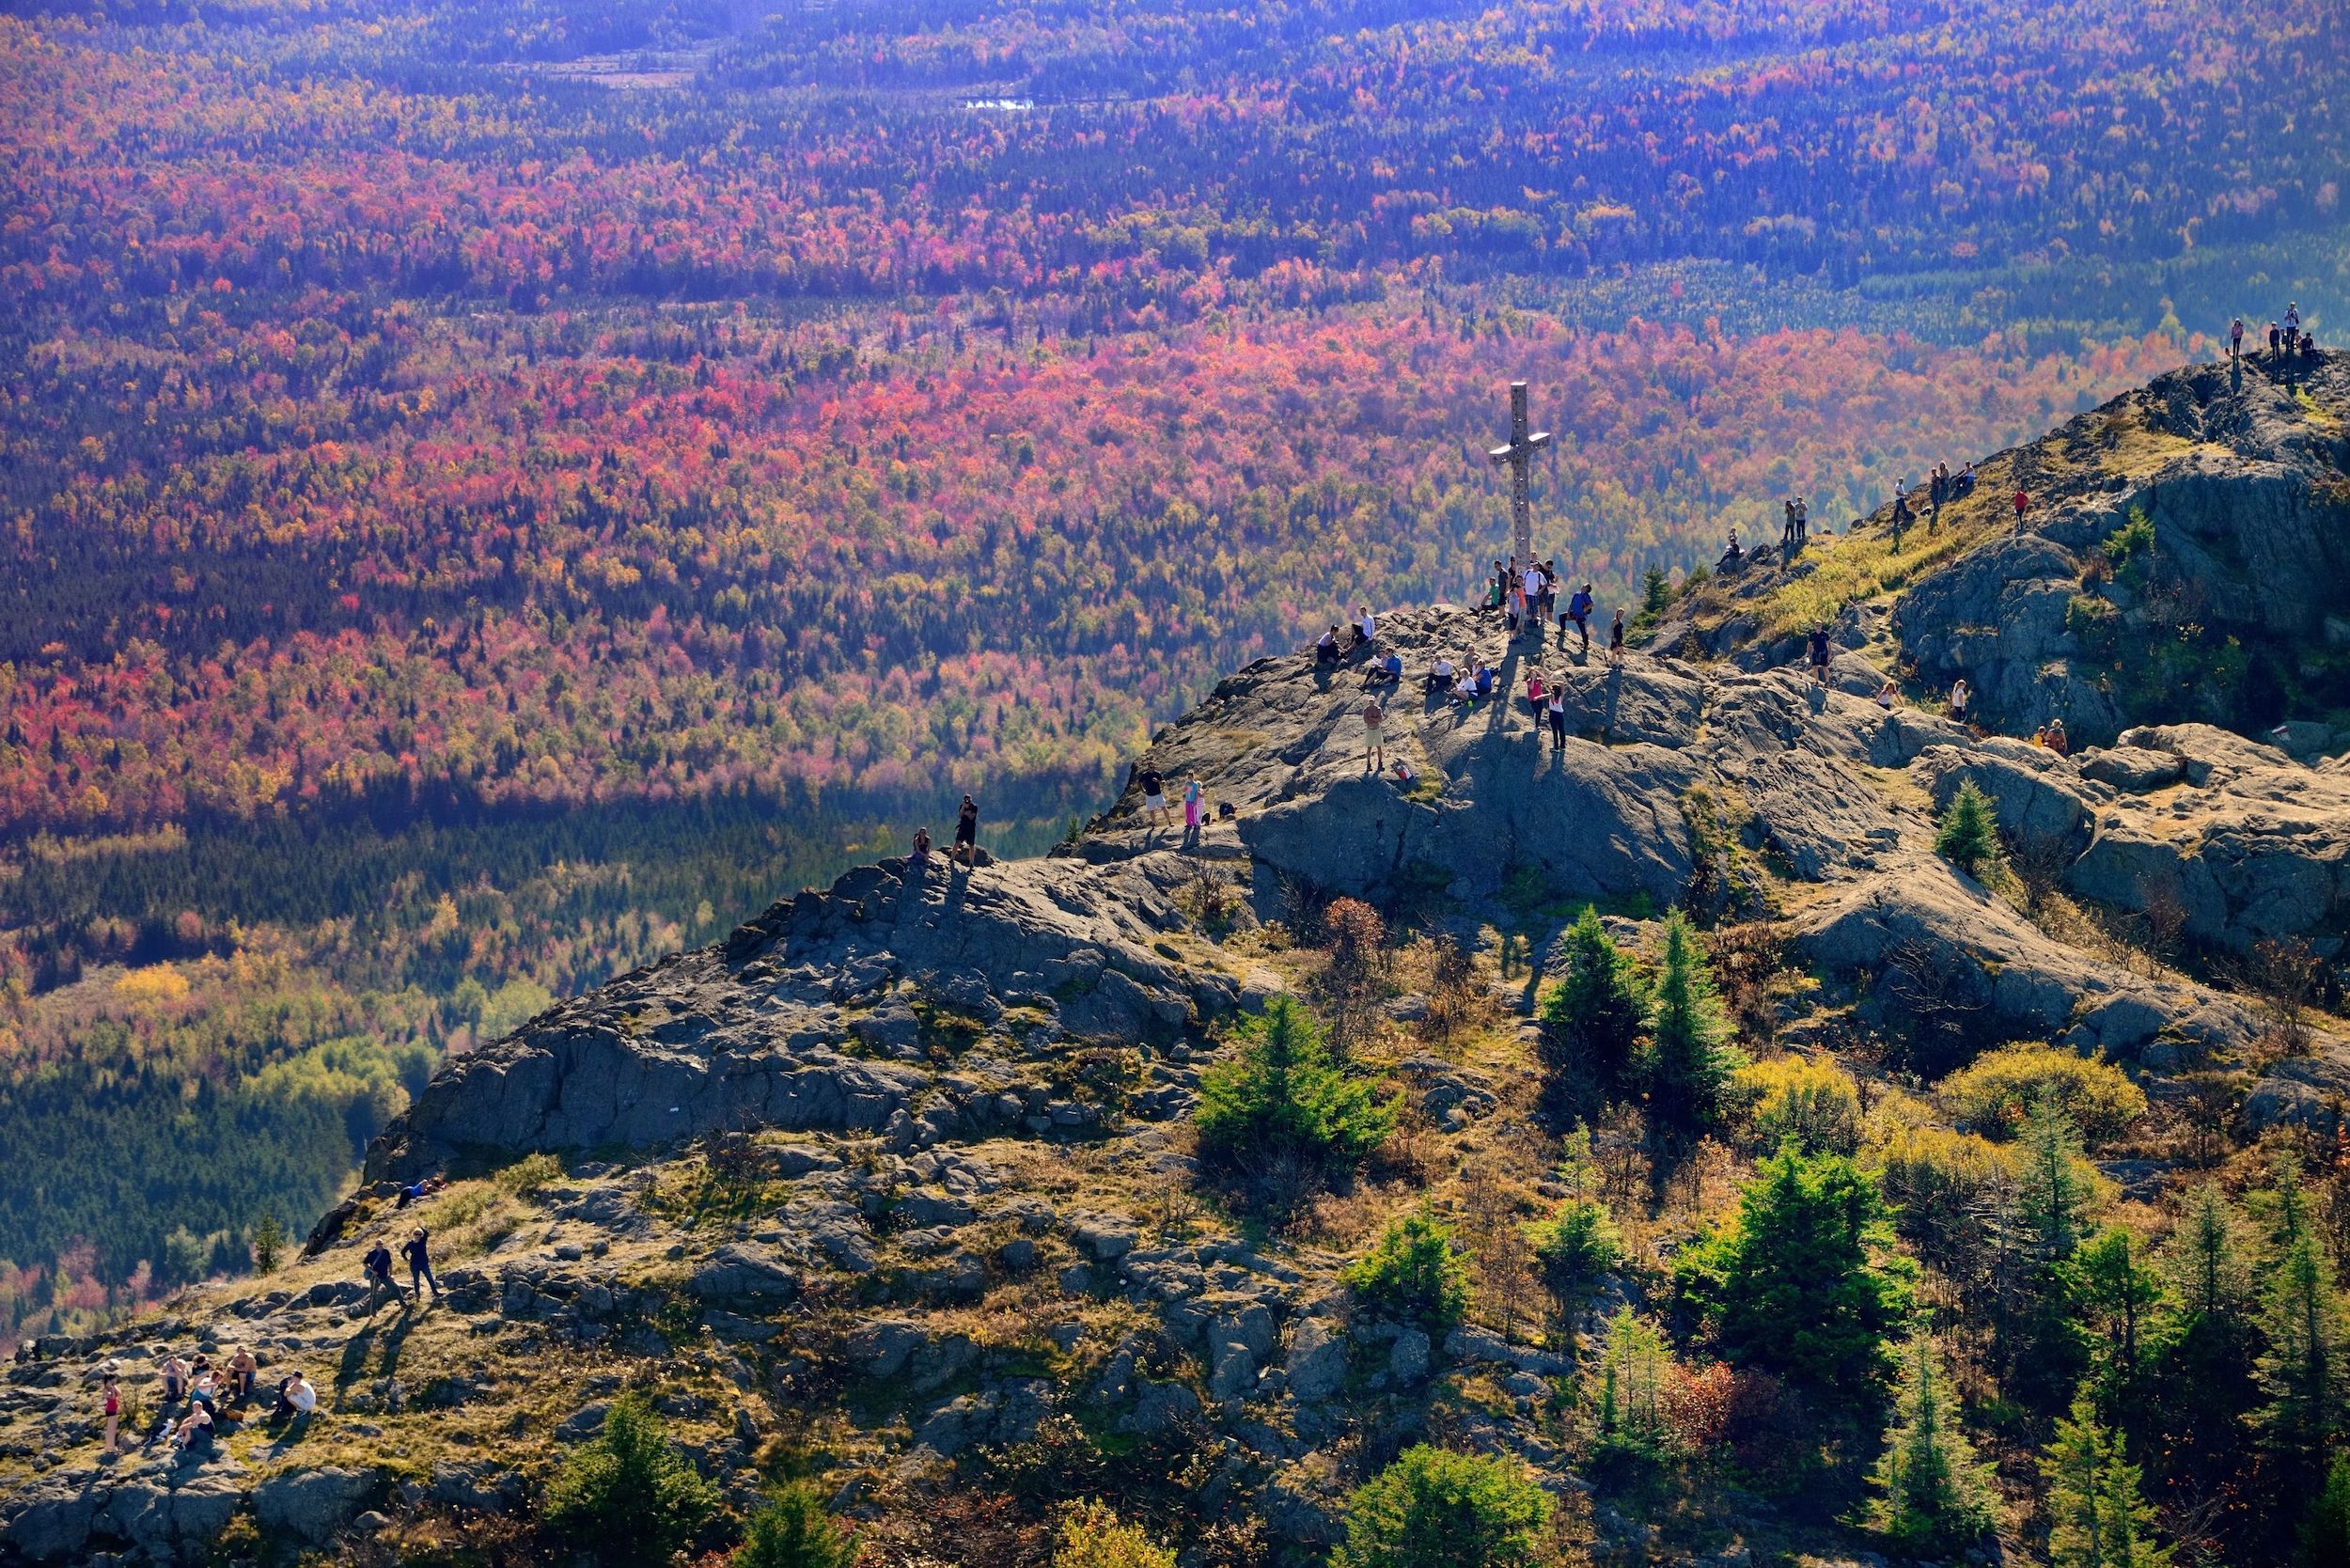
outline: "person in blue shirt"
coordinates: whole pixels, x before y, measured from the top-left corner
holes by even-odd
[[[1581,638],[1581,652],[1588,654],[1590,647],[1588,620],[1594,604],[1591,590],[1592,585],[1587,582],[1570,599],[1565,619],[1574,625]],[[1561,623],[1560,647],[1565,647],[1565,625]]]

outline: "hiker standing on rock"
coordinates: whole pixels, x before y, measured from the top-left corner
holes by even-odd
[[[1608,660],[1611,666],[1622,666],[1624,647],[1624,625],[1622,609],[1619,607],[1615,610],[1609,637]]]
[[[404,1244],[401,1249],[410,1268],[412,1277],[411,1294],[420,1302],[424,1286],[429,1285],[436,1301],[440,1298],[441,1294],[431,1265],[428,1234],[424,1228],[418,1226]]]
[[[1796,542],[1796,520],[1795,506],[1792,497],[1782,502],[1784,514],[1782,539],[1782,546],[1791,547]]]
[[[1186,842],[1195,842],[1198,840],[1204,823],[1204,790],[1201,782],[1195,775],[1186,781],[1183,793]]]
[[[368,1311],[371,1316],[376,1309],[380,1294],[387,1293],[396,1299],[404,1299],[402,1293],[392,1277],[392,1255],[389,1248],[379,1239],[362,1260],[368,1285]]]
[[[2012,497],[2015,519],[2015,530],[2020,535],[2029,505],[2029,494],[2024,489],[2018,488]]]
[[[965,792],[959,808],[953,854],[954,858],[967,866],[975,862],[977,850],[976,836],[979,815],[979,809],[973,797]]]
[[[1553,750],[1562,750],[1565,734],[1565,712],[1563,686],[1555,684],[1549,690],[1545,701],[1544,711],[1551,735]]]
[[[1171,817],[1171,810],[1165,797],[1163,776],[1155,766],[1146,764],[1141,772],[1139,780],[1143,795],[1142,809],[1145,816],[1152,820],[1153,826]]]
[[[1809,521],[1808,501],[1799,494],[1794,503],[1796,541],[1800,544],[1808,541],[1808,526]]]
[[[1966,719],[1966,712],[1971,695],[1966,681],[1962,677],[1955,682],[1950,695],[1949,713],[1951,719],[1963,725]]]
[[[102,1387],[102,1411],[104,1422],[102,1453],[108,1456],[118,1455],[121,1451],[118,1440],[118,1424],[121,1408],[121,1393],[118,1377],[110,1370],[104,1376]]]
[[[2241,356],[2241,349],[2244,333],[2244,323],[2240,317],[2232,319],[2231,329],[2231,362],[2238,361]]]
[[[1587,656],[1590,650],[1588,620],[1593,609],[1592,585],[1587,581],[1569,600],[1566,619],[1574,625],[1580,637],[1582,653]],[[1561,623],[1560,648],[1565,646],[1565,622]]]
[[[1830,656],[1829,632],[1825,622],[1815,625],[1809,637],[1810,665],[1815,682],[1825,688],[1827,682]]]
[[[1366,742],[1364,753],[1365,770],[1374,772],[1385,768],[1383,731],[1385,717],[1384,711],[1375,697],[1366,701],[1360,716],[1365,729]]]

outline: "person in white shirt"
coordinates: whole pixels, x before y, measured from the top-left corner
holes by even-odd
[[[1375,636],[1375,618],[1366,604],[1359,607],[1354,625],[1358,646],[1371,643]]]
[[[1439,654],[1427,680],[1427,687],[1430,691],[1444,692],[1450,690],[1454,681],[1455,669],[1449,656]]]
[[[1954,682],[1950,698],[1950,717],[1962,723],[1966,720],[1970,693],[1967,683],[1963,677]]]

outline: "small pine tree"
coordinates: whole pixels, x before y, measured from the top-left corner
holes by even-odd
[[[1572,1318],[1577,1312],[1601,1277],[1618,1265],[1622,1256],[1621,1237],[1606,1205],[1593,1200],[1568,1200],[1546,1220],[1528,1227],[1528,1234],[1544,1282],[1562,1313]]]
[[[2314,1231],[2304,1226],[2274,1265],[2263,1322],[2268,1348],[2256,1364],[2259,1380],[2268,1398],[2256,1419],[2264,1441],[2288,1477],[2299,1485],[2315,1486],[2325,1471],[2328,1441],[2340,1429],[2344,1411],[2343,1328],[2331,1262]]]
[[[1871,1526],[1904,1549],[1929,1556],[1954,1553],[1971,1545],[1995,1526],[1994,1491],[1987,1466],[1979,1462],[1962,1431],[1933,1346],[1924,1335],[1915,1336],[1902,1357],[1902,1380],[1883,1454],[1872,1479],[1878,1495],[1870,1511]]]
[[[1466,1268],[1453,1248],[1450,1230],[1424,1211],[1408,1215],[1388,1226],[1370,1253],[1344,1270],[1344,1282],[1367,1304],[1434,1328],[1449,1327],[1465,1316],[1471,1294]]]
[[[1598,1354],[1600,1391],[1593,1416],[1592,1450],[1595,1459],[1620,1458],[1652,1462],[1666,1458],[1671,1447],[1671,1433],[1664,1398],[1665,1385],[1672,1361],[1661,1331],[1624,1307],[1608,1317]]]
[[[749,1519],[744,1539],[730,1557],[730,1568],[852,1568],[862,1553],[854,1539],[827,1513],[814,1484],[803,1481],[784,1487]]]
[[[694,1540],[718,1513],[719,1493],[671,1446],[660,1418],[641,1395],[631,1392],[612,1403],[599,1436],[572,1451],[548,1487],[544,1516],[547,1524],[601,1562],[619,1565],[663,1561]]]
[[[2083,1150],[2074,1123],[2053,1095],[2042,1095],[2028,1115],[2020,1141],[2026,1153],[2019,1173],[2021,1219],[2036,1262],[2050,1271],[2069,1261],[2078,1245],[2088,1195],[2078,1170]]]
[[[2059,1419],[2054,1438],[2040,1464],[2047,1486],[2050,1518],[2049,1556],[2051,1568],[2170,1568],[2171,1551],[2154,1544],[2154,1513],[2142,1498],[2139,1468],[2125,1462],[2118,1435],[2098,1422],[2092,1396],[2085,1390],[2075,1399],[2069,1419]]]
[[[2160,1277],[2144,1262],[2138,1238],[2122,1226],[2110,1226],[2081,1246],[2060,1272],[2089,1364],[2084,1385],[2103,1423],[2144,1435],[2145,1394],[2154,1354],[2163,1292]]]
[[[1886,1338],[1908,1315],[1914,1265],[1891,1252],[1890,1215],[1874,1179],[1843,1156],[1805,1157],[1784,1148],[1743,1189],[1738,1218],[1706,1241],[1684,1250],[1675,1262],[1676,1281],[1684,1301],[1709,1324],[1729,1359],[1767,1371],[1829,1402],[1853,1405],[1874,1398],[1891,1366]]]
[[[1176,1554],[1137,1527],[1123,1522],[1109,1505],[1093,1498],[1073,1507],[1063,1518],[1050,1568],[1176,1568]]]
[[[2169,1290],[2156,1340],[2160,1348],[2154,1402],[2163,1435],[2147,1450],[2169,1476],[2231,1474],[2244,1466],[2245,1416],[2259,1400],[2253,1371],[2257,1331],[2254,1291],[2241,1219],[2217,1184],[2206,1182],[2189,1192],[2161,1260]]]
[[[1941,819],[1935,844],[1935,852],[1971,877],[1999,858],[1995,808],[1987,795],[1970,780],[1963,783]]]
[[[252,1247],[255,1267],[259,1274],[270,1274],[275,1271],[282,1258],[285,1237],[283,1226],[274,1214],[265,1214],[256,1226],[252,1237]]]
[[[1331,1556],[1332,1568],[1532,1568],[1546,1560],[1552,1499],[1514,1459],[1461,1453],[1421,1444],[1410,1449],[1348,1498],[1345,1540]]]
[[[1731,1029],[1693,925],[1676,909],[1666,919],[1664,947],[1649,1020],[1650,1042],[1648,1074],[1652,1118],[1667,1126],[1689,1131],[1708,1127],[1718,1121],[1735,1074],[1746,1059],[1728,1043]]]
[[[2350,1561],[2350,1453],[2337,1455],[2329,1468],[2326,1484],[2300,1530],[2300,1560],[2305,1568],[2336,1568]]]
[[[1326,1169],[1348,1168],[1367,1156],[1393,1129],[1393,1106],[1377,1101],[1371,1083],[1349,1076],[1332,1062],[1323,1034],[1307,1009],[1295,997],[1275,996],[1262,1013],[1243,1025],[1239,1058],[1212,1067],[1202,1077],[1196,1116],[1202,1156],[1214,1165],[1238,1168],[1270,1157],[1297,1159]]]
[[[1579,1089],[1588,1081],[1605,1094],[1620,1090],[1626,1082],[1650,1006],[1636,967],[1607,935],[1593,907],[1587,904],[1567,933],[1564,976],[1543,1000],[1541,1053],[1545,1107],[1562,1120],[1574,1109]]]

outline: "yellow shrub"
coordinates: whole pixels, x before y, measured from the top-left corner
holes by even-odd
[[[1749,1123],[1759,1142],[1771,1149],[1792,1137],[1808,1152],[1850,1153],[1858,1145],[1861,1128],[1860,1102],[1855,1081],[1829,1058],[1789,1054],[1751,1063],[1738,1071],[1735,1081],[1743,1096],[1751,1102]]]
[[[1096,1499],[1074,1505],[1063,1520],[1058,1542],[1052,1560],[1052,1568],[1175,1568],[1175,1553],[1154,1541],[1139,1528],[1122,1523],[1109,1506]]]
[[[2033,1104],[2044,1094],[2051,1094],[2077,1126],[2084,1139],[2093,1144],[2116,1137],[2146,1112],[2146,1095],[2120,1071],[2105,1061],[2046,1045],[2015,1045],[1990,1051],[1942,1081],[1938,1091],[1956,1118],[1987,1136],[2005,1138],[2020,1127]]]

